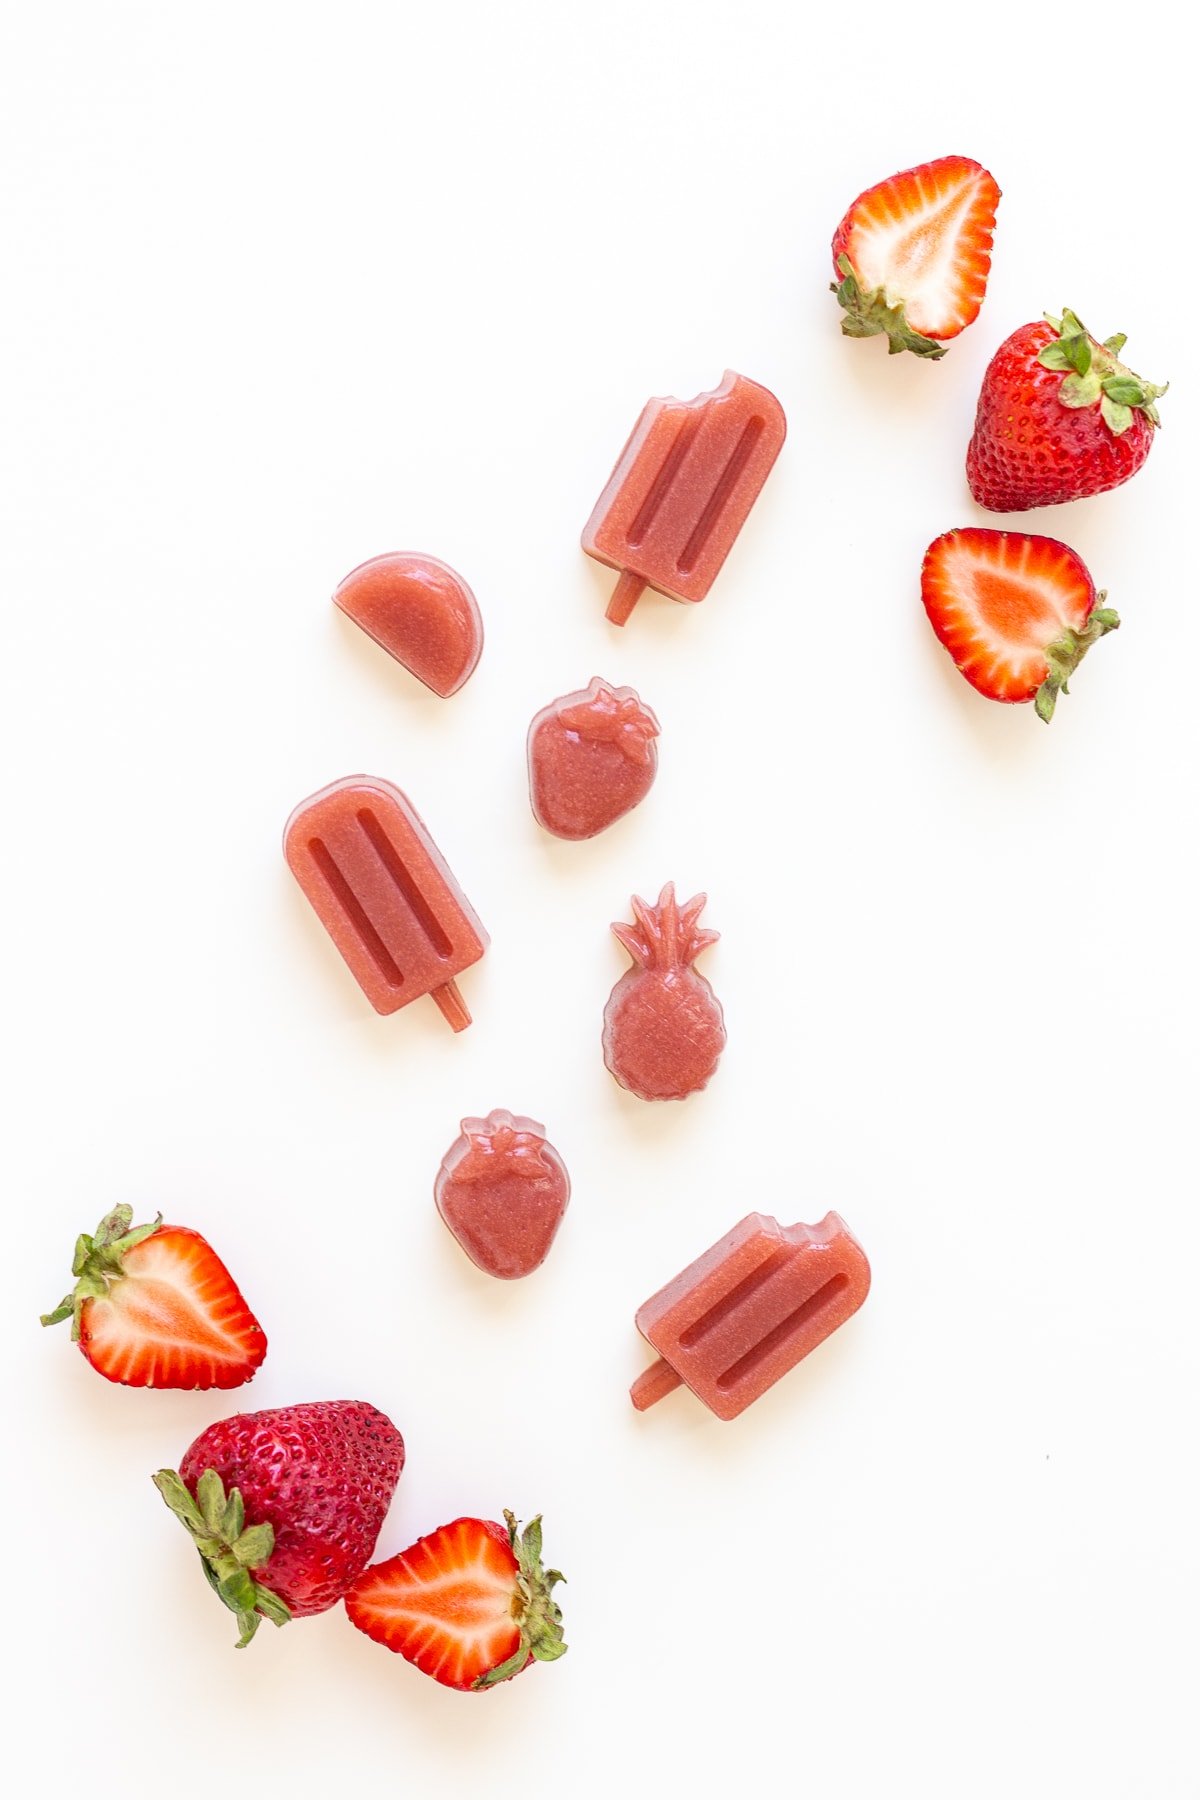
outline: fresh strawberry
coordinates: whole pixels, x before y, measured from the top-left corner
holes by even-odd
[[[700,894],[681,907],[677,904],[673,882],[666,884],[655,906],[635,896],[632,901],[636,924],[613,923],[612,930],[635,963],[613,988],[604,1011],[603,1048],[606,1066],[619,1084],[645,1100],[681,1099],[706,1086],[716,1068],[726,1040],[722,1008],[708,981],[691,966],[701,952],[719,939],[719,933],[697,927],[707,896]]]
[[[210,1584],[238,1619],[240,1648],[251,1640],[261,1615],[278,1625],[331,1608],[367,1565],[405,1462],[401,1435],[383,1413],[363,1401],[316,1402],[233,1416],[208,1427],[187,1450],[178,1471],[162,1469],[152,1477],[164,1500],[195,1540]]]
[[[102,1220],[94,1235],[83,1234],[77,1239],[72,1267],[77,1284],[54,1311],[41,1319],[44,1326],[72,1319],[72,1336],[91,1365],[109,1380],[136,1387],[201,1389],[237,1387],[250,1379],[265,1358],[268,1340],[223,1263],[201,1235],[189,1228],[156,1222],[132,1229],[132,1208],[121,1204]]]
[[[565,1653],[560,1612],[552,1597],[552,1588],[564,1579],[559,1571],[541,1566],[542,1534],[540,1516],[531,1521],[520,1536],[514,1515],[504,1512],[505,1524],[462,1516],[417,1541],[412,1547],[360,1575],[345,1597],[350,1621],[368,1636],[397,1653],[442,1684],[460,1690],[483,1689],[514,1677],[534,1661],[555,1661]]]
[[[946,532],[928,547],[922,569],[922,598],[932,626],[963,675],[983,696],[1010,704],[1033,700],[1038,717],[1049,722],[1059,691],[1068,692],[1068,681],[1091,645],[1121,623],[1116,613],[1102,605],[1106,595],[1096,592],[1088,571],[1074,551],[1056,540],[973,527]]]
[[[594,677],[587,688],[558,698],[536,715],[529,730],[527,748],[531,805],[539,824],[555,835],[572,841],[593,837],[635,807],[647,794],[656,775],[659,723],[631,687],[614,687]]]
[[[966,461],[971,494],[980,505],[992,511],[1009,512],[1062,503],[1107,491],[1127,481],[1146,461],[1160,418],[1154,401],[1167,389],[1143,381],[1117,360],[1126,340],[1121,333],[1100,343],[1088,333],[1074,313],[1066,309],[1060,319],[1052,317],[1023,326],[1002,343],[985,372]]]
[[[857,337],[887,334],[890,354],[906,350],[934,360],[945,354],[944,341],[957,336],[976,319],[987,287],[999,189],[989,172],[972,159],[950,155],[902,172],[865,191],[854,201],[833,236],[832,255],[839,281],[831,286],[846,314],[841,324],[844,334]]]

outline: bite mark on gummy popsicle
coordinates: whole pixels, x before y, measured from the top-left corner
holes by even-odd
[[[728,370],[718,388],[688,401],[654,398],[644,407],[582,534],[584,552],[616,569],[619,577],[606,614],[611,622],[623,626],[647,585],[679,602],[698,602],[706,596],[776,460],[786,435],[786,420],[776,397],[760,385]]]
[[[865,1255],[838,1215],[831,1212],[815,1226],[800,1224],[785,1228],[769,1216],[753,1212],[640,1308],[635,1322],[660,1357],[634,1381],[630,1391],[633,1406],[644,1411],[683,1382],[723,1421],[734,1418],[829,1336],[863,1304],[870,1287],[870,1270]]]

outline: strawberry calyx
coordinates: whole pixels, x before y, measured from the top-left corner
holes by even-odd
[[[498,1164],[503,1163],[507,1173],[531,1179],[548,1179],[554,1172],[545,1158],[545,1134],[520,1128],[512,1114],[498,1110],[486,1119],[463,1119],[461,1127],[468,1144],[467,1154],[454,1167],[455,1178],[467,1182],[489,1179],[496,1173]]]
[[[658,721],[635,694],[626,691],[620,694],[600,678],[593,678],[586,692],[586,698],[576,705],[562,708],[558,716],[564,726],[588,741],[614,745],[632,763],[644,765],[652,761],[651,742],[660,732]]]
[[[1099,405],[1104,422],[1112,434],[1118,438],[1132,426],[1135,411],[1142,411],[1152,426],[1162,425],[1155,401],[1167,391],[1167,384],[1160,386],[1145,381],[1118,360],[1127,338],[1119,332],[1102,343],[1090,334],[1073,311],[1065,308],[1060,318],[1050,314],[1043,315],[1058,336],[1038,353],[1037,361],[1046,369],[1065,372],[1058,397],[1067,408],[1078,409]]]
[[[478,1677],[471,1686],[476,1689],[486,1688],[511,1678],[524,1668],[531,1657],[538,1662],[552,1662],[565,1654],[568,1647],[563,1640],[561,1610],[553,1600],[552,1588],[566,1579],[559,1570],[542,1568],[542,1539],[541,1514],[532,1519],[520,1534],[515,1516],[506,1509],[503,1516],[508,1530],[510,1547],[517,1564],[511,1613],[520,1635],[518,1647],[511,1657]]]
[[[81,1311],[86,1300],[106,1298],[112,1287],[124,1277],[123,1260],[127,1252],[159,1230],[163,1221],[161,1212],[153,1223],[132,1228],[132,1207],[121,1203],[102,1219],[94,1234],[82,1234],[77,1238],[72,1265],[72,1274],[77,1277],[75,1286],[52,1312],[41,1316],[41,1325],[48,1326],[62,1322],[69,1317],[72,1321],[71,1339],[78,1343],[81,1332]]]
[[[1039,687],[1035,697],[1035,709],[1038,717],[1048,724],[1053,716],[1059,692],[1069,693],[1068,682],[1087,652],[1100,638],[1119,627],[1120,619],[1115,610],[1102,606],[1106,595],[1102,590],[1097,596],[1097,604],[1090,614],[1081,632],[1069,626],[1047,646],[1044,652],[1050,671]]]
[[[152,1478],[166,1505],[188,1532],[199,1553],[207,1580],[224,1604],[236,1614],[240,1631],[237,1648],[245,1647],[253,1637],[263,1616],[279,1627],[291,1620],[291,1610],[273,1591],[255,1579],[251,1571],[264,1565],[274,1551],[275,1533],[271,1523],[247,1524],[241,1492],[234,1486],[227,1495],[220,1474],[211,1466],[199,1477],[194,1498],[178,1473],[169,1469],[158,1470]]]
[[[903,301],[891,302],[883,287],[865,290],[847,255],[842,252],[837,259],[837,268],[843,280],[829,284],[845,313],[841,327],[844,335],[863,339],[883,332],[888,337],[889,354],[896,354],[906,350],[929,359],[939,359],[945,355],[947,346],[917,332],[908,325]]]

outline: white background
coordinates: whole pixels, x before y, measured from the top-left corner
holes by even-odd
[[[3,521],[6,976],[14,1157],[9,1179],[6,1608],[19,1653],[25,1784],[143,1800],[228,1793],[478,1795],[662,1793],[1120,1800],[1194,1797],[1197,1648],[1196,719],[1194,139],[1190,60],[1155,6],[1071,16],[1018,5],[908,20],[891,5],[701,4],[96,5],[3,6]],[[549,1555],[564,1568],[569,1657],[485,1698],[444,1692],[327,1613],[233,1652],[233,1634],[148,1477],[229,1410],[346,1395],[372,1399],[401,1426],[410,1458],[379,1546],[388,1555],[458,1512],[544,1511]],[[977,698],[932,638],[918,601],[918,564],[933,535],[976,521],[961,469],[981,372],[1002,336],[1067,303],[1171,391],[1149,466],[1119,493],[1010,522],[1067,539],[1125,621],[1089,658],[1052,726]],[[876,1285],[862,1314],[735,1425],[718,1424],[685,1392],[638,1418],[625,1391],[648,1356],[632,1325],[637,1304],[752,1207],[806,1220],[840,1208],[870,1253]],[[368,1009],[285,870],[279,837],[293,803],[338,775],[384,774],[410,792],[494,939],[462,986],[476,1024],[456,1039],[428,1002],[384,1020]],[[791,422],[784,455],[708,602],[694,610],[647,597],[623,633],[603,622],[611,575],[580,555],[577,536],[644,399],[710,388],[730,366],[772,387]],[[65,1289],[72,1239],[120,1199],[201,1228],[231,1264],[272,1341],[254,1387],[228,1398],[121,1391],[35,1322]],[[899,167],[953,150],[986,161],[1004,191],[984,314],[937,366],[841,338],[827,284],[829,234],[855,193]],[[625,961],[607,926],[666,879],[710,893],[707,971],[726,1008],[730,1046],[707,1094],[651,1108],[617,1090],[599,1057],[600,1010]],[[436,1218],[430,1185],[461,1117],[499,1104],[544,1118],[575,1182],[564,1230],[541,1273],[505,1287],[472,1269]],[[662,719],[660,778],[641,810],[591,845],[541,835],[525,799],[524,729],[541,704],[597,674],[634,685]],[[487,623],[482,665],[458,698],[432,698],[328,604],[350,566],[392,547],[436,553],[471,581]]]

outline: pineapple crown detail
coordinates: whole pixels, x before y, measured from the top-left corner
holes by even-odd
[[[454,1167],[454,1177],[467,1182],[492,1178],[503,1170],[504,1174],[523,1176],[532,1179],[547,1179],[554,1173],[545,1156],[545,1129],[531,1119],[516,1116],[506,1109],[496,1109],[485,1118],[467,1118],[462,1120],[461,1129],[468,1142],[468,1151]]]
[[[661,732],[658,720],[650,709],[644,706],[635,692],[628,688],[614,688],[600,678],[593,678],[585,692],[585,698],[561,709],[558,716],[564,726],[586,740],[615,745],[630,762],[644,765],[651,761],[651,742]]]
[[[664,970],[691,965],[703,950],[720,939],[718,932],[697,927],[697,921],[707,902],[707,896],[701,893],[680,907],[676,900],[674,884],[670,882],[663,887],[656,906],[634,895],[631,902],[636,924],[613,923],[612,931],[635,962],[648,969]]]

